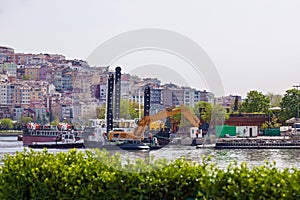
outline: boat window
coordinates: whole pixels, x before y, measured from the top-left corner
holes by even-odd
[[[293,124],[293,128],[300,128],[300,123],[296,123],[298,124]]]

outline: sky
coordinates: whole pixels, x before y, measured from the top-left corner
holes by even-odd
[[[71,59],[75,58],[85,60],[102,43],[117,35],[133,30],[145,28],[153,28],[171,30],[187,37],[199,45],[206,53],[212,61],[222,80],[225,95],[239,95],[244,96],[251,90],[258,90],[264,93],[284,94],[286,90],[300,84],[299,72],[300,60],[300,1],[295,0],[183,0],[88,0],[84,1],[76,0],[54,0],[50,1],[38,0],[0,0],[0,46],[8,46],[14,48],[16,52],[33,53],[57,53],[62,54]],[[165,70],[159,71],[159,66],[172,69],[172,73],[184,69],[188,74],[189,70],[189,64],[165,52],[149,51],[134,52],[117,60],[114,64],[121,65],[125,71],[147,76],[147,72],[152,76],[156,75],[165,82],[172,82],[203,89],[209,89],[202,77],[195,77],[191,71],[190,78],[176,78],[176,73],[165,74]],[[149,67],[153,66],[153,74],[148,70],[140,70],[145,66]],[[126,66],[137,66],[137,70],[127,70]]]

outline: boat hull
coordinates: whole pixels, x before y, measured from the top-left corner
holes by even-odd
[[[75,138],[78,142],[80,139],[80,131],[65,131],[40,129],[36,130],[24,129],[23,132],[22,136],[23,146],[27,146],[37,143],[55,142],[60,135],[71,133],[75,135]]]
[[[134,151],[134,150],[149,151],[150,149],[150,147],[145,145],[121,145],[118,147],[124,150]]]
[[[86,148],[96,148],[100,149],[113,150],[117,150],[121,149],[117,146],[117,144],[110,143],[106,144],[104,144],[98,141],[88,141],[84,140],[84,144]]]
[[[35,142],[39,143],[44,142],[54,142],[57,136],[39,136],[27,135],[23,135],[22,142],[23,140],[23,146],[28,146],[34,144]]]
[[[51,149],[63,149],[80,148],[85,148],[85,147],[84,143],[51,143],[53,144],[49,143],[44,143],[46,144],[38,143],[33,143],[35,144],[31,144],[27,146],[31,148],[36,148],[40,149],[44,148]]]
[[[84,144],[86,148],[94,148],[110,150],[143,150],[147,151],[151,149],[149,146],[142,143],[142,144],[131,143],[127,143],[126,141],[119,143],[115,142],[111,142],[104,144],[100,142],[96,141],[86,141],[85,139]]]

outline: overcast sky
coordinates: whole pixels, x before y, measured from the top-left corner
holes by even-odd
[[[157,28],[171,30],[184,35],[201,46],[214,63],[222,79],[226,95],[232,94],[245,96],[249,90],[255,89],[264,92],[283,93],[294,85],[300,84],[300,1],[296,0],[199,0],[192,1],[158,0],[89,0],[85,1],[75,0],[53,0],[49,1],[37,0],[0,0],[0,46],[6,46],[13,47],[16,52],[51,53],[58,53],[63,54],[70,58],[86,59],[94,49],[107,40],[114,36],[124,32],[142,28]],[[157,66],[178,67],[186,67],[184,63],[180,63],[177,58],[155,52],[144,52],[130,55],[121,59],[117,63],[124,66],[133,65],[149,66],[153,63]],[[154,59],[141,64],[142,57]],[[165,81],[173,82],[172,77],[168,78],[164,75]],[[193,81],[187,80],[184,84],[194,85]],[[199,89],[206,89],[205,85]]]

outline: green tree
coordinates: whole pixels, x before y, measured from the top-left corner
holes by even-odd
[[[280,104],[282,100],[282,95],[280,94],[269,93],[265,96],[270,100],[270,107],[276,107],[280,106]]]
[[[0,121],[1,125],[1,128],[6,130],[9,129],[13,129],[13,121],[9,118],[4,118]]]
[[[121,99],[120,106],[120,118],[128,119],[132,119],[140,117],[139,116],[139,104],[137,102],[133,102],[125,99]],[[141,116],[143,116],[143,113],[141,113]],[[143,107],[143,105],[140,106]]]
[[[200,101],[196,103],[193,110],[196,116],[197,116],[203,120],[209,123],[211,120],[212,104],[211,104],[207,102],[201,101]],[[200,114],[200,110],[198,109],[203,109],[201,113]],[[200,115],[201,114],[201,117]]]
[[[217,104],[213,104],[215,105],[212,105],[211,118],[210,124],[214,126],[217,125],[222,125],[224,124],[224,120],[229,118],[229,117],[228,113],[227,113],[225,108],[221,105]]]
[[[279,119],[275,117],[274,117],[270,120],[272,121],[267,121],[262,124],[261,129],[274,128],[278,128],[282,125],[279,123],[278,122]]]
[[[29,123],[30,122],[32,122],[32,118],[23,116],[21,116],[20,120],[19,120],[21,124],[25,125]]]
[[[267,113],[269,108],[270,102],[270,100],[264,95],[262,93],[255,90],[251,90],[253,91],[248,92],[244,103],[242,103],[241,110],[243,112],[252,113],[256,112],[263,113]]]
[[[282,99],[281,104],[280,102],[281,111],[279,115],[280,120],[283,122],[287,121],[286,120],[297,116],[297,112],[299,103],[300,95],[300,91],[294,88],[293,89],[287,90]]]
[[[56,116],[54,121],[51,122],[51,125],[56,126],[60,123],[59,117],[57,116]]]
[[[96,114],[98,119],[105,119],[106,108],[106,104],[104,104],[102,105],[97,107],[96,110]]]

